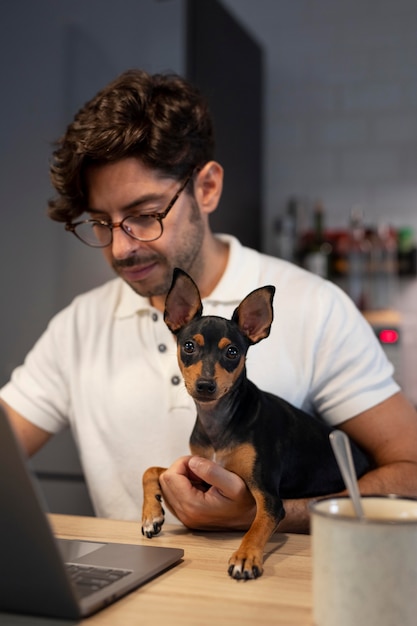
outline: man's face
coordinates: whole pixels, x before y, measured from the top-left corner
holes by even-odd
[[[113,243],[103,249],[104,256],[117,274],[139,294],[146,297],[165,296],[170,286],[174,267],[179,267],[191,274],[198,272],[201,263],[200,256],[206,224],[194,198],[184,189],[163,222],[163,234],[158,240],[151,242],[143,242],[133,239],[120,228],[113,229]],[[181,181],[177,181],[143,165],[140,161],[134,158],[128,158],[112,163],[91,167],[88,171],[86,177],[88,191],[88,210],[91,217],[115,223],[121,221],[127,216],[134,216],[143,213],[162,213],[181,186]]]

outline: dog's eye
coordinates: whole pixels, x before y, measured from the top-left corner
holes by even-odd
[[[226,350],[226,357],[229,359],[233,360],[239,357],[239,351],[237,347],[233,345],[229,345]]]
[[[194,352],[195,348],[194,342],[190,341],[186,341],[183,346],[184,353],[191,354]]]

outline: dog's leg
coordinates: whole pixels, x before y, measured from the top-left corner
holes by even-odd
[[[281,504],[276,514],[268,511],[277,509],[277,503],[276,498],[268,499],[267,505],[267,496],[258,490],[251,490],[256,502],[257,508],[257,512],[254,520],[250,528],[244,536],[240,546],[233,554],[229,560],[228,574],[235,579],[253,579],[259,577],[263,572],[263,559],[265,546],[271,536],[276,529],[279,523],[285,514]]]
[[[165,519],[164,517],[165,513],[161,503],[162,501],[162,492],[160,487],[159,478],[166,468],[156,467],[150,467],[143,473],[143,493],[142,524],[142,534],[149,538],[151,538],[160,532]]]

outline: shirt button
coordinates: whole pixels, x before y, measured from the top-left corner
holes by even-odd
[[[171,383],[174,385],[179,385],[180,383],[180,377],[176,375],[173,375],[171,379]]]
[[[155,313],[152,313],[152,319],[155,323],[158,319],[158,317],[157,313],[153,312]]]
[[[167,346],[166,345],[161,343],[161,344],[158,345],[158,350],[162,353],[163,353],[167,350]]]

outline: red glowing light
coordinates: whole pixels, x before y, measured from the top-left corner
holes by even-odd
[[[397,330],[390,328],[386,328],[379,331],[378,336],[381,343],[386,344],[394,344],[398,342],[399,340],[399,334]]]

